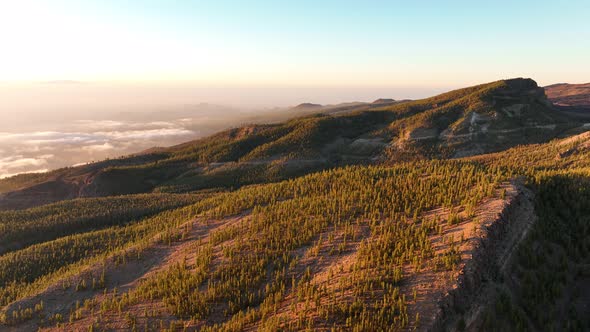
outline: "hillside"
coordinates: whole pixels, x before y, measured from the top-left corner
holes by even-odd
[[[590,108],[590,83],[582,84],[572,84],[562,83],[545,87],[545,90],[548,97],[555,105],[560,106],[571,107]]]
[[[23,175],[0,182],[5,190],[0,218],[0,331],[136,331],[427,331],[589,330],[590,272],[590,132],[573,135],[585,126],[554,109],[533,80],[515,79],[484,84],[417,101],[406,101],[339,113],[321,113],[274,124],[244,126],[181,145],[40,175]]]
[[[24,208],[79,197],[95,197],[153,192],[186,192],[214,188],[235,188],[249,184],[279,181],[322,169],[353,164],[368,164],[388,160],[405,160],[419,158],[460,157],[497,151],[521,144],[544,142],[582,124],[554,110],[539,87],[531,79],[515,79],[495,82],[458,90],[422,100],[397,102],[386,100],[370,104],[350,104],[331,107],[312,106],[321,112],[276,124],[252,125],[227,130],[209,137],[167,148],[148,151],[141,154],[37,175],[22,175],[0,181],[0,209]]]
[[[584,84],[571,84],[563,83],[561,84],[556,84],[545,87],[546,92],[549,99],[555,106],[559,110],[569,115],[570,116],[579,118],[587,122],[590,117],[590,83]]]
[[[588,328],[586,307],[566,300],[586,282],[568,271],[583,268],[588,256],[586,212],[563,212],[579,219],[577,226],[553,239],[547,236],[553,227],[538,217],[556,209],[545,196],[558,195],[567,208],[559,207],[560,211],[586,207],[579,197],[559,194],[572,189],[571,185],[556,188],[554,184],[576,178],[575,184],[586,192],[590,155],[590,136],[584,135],[540,145],[524,146],[503,152],[455,161],[418,161],[387,166],[354,166],[325,171],[278,183],[249,186],[235,191],[191,196],[194,203],[162,213],[116,224],[95,224],[94,229],[56,235],[47,234],[33,245],[7,251],[0,259],[5,325],[20,330],[36,330],[37,326],[70,330],[93,327],[108,330],[153,327],[223,330],[329,329],[344,330],[405,329],[463,325],[476,331],[478,326],[514,326],[514,319],[524,326],[536,327],[546,323],[546,316],[534,314],[540,307],[555,306],[552,324],[574,324]],[[545,269],[564,271],[566,279],[556,275],[559,292],[543,293],[544,278],[528,292],[497,278],[496,266],[504,273],[516,273],[512,278],[543,278]],[[570,260],[565,271],[562,258],[556,267],[534,264],[520,258],[535,241],[555,241],[558,255]],[[60,219],[41,221],[60,207],[51,205],[16,213],[30,225],[66,225]],[[452,310],[444,309],[452,289],[466,299]],[[471,259],[485,248],[486,257],[493,252],[498,258],[498,265]],[[545,301],[529,304],[528,294],[543,294]],[[479,281],[492,277],[503,291]],[[72,201],[73,206],[92,205],[92,199]],[[480,305],[481,297],[473,297],[481,287],[488,295]],[[497,310],[516,310],[516,316],[505,315]],[[576,248],[563,247],[566,243],[574,243]],[[462,316],[474,310],[477,316]],[[563,311],[576,314],[560,316]],[[39,253],[51,251],[51,257]],[[73,227],[87,227],[75,222]]]

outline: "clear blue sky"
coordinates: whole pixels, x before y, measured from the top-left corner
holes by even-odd
[[[458,86],[516,76],[533,77],[542,84],[590,81],[590,0],[558,1],[306,1],[226,1],[222,0],[208,1],[34,0],[4,1],[0,6],[0,38],[3,42],[0,75],[4,81],[36,81],[43,80],[195,82],[205,84],[336,86]]]

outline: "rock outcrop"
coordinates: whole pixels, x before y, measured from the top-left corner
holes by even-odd
[[[482,225],[484,232],[472,257],[471,261],[467,263],[458,280],[458,287],[449,292],[439,304],[440,310],[436,319],[430,330],[435,331],[456,331],[458,326],[468,331],[479,331],[482,323],[482,306],[491,298],[490,294],[494,292],[495,281],[501,279],[506,272],[506,268],[519,244],[526,236],[537,219],[533,205],[534,193],[521,184],[515,184],[518,190],[518,194],[512,198],[495,220],[486,225]]]

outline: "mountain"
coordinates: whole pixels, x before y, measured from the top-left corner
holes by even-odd
[[[531,79],[514,79],[495,82],[458,90],[422,100],[375,104],[348,104],[325,107],[314,105],[321,112],[275,124],[251,125],[227,130],[206,138],[133,156],[55,171],[40,175],[24,175],[0,181],[0,209],[29,207],[75,197],[95,197],[156,191],[183,192],[211,188],[234,188],[249,184],[281,180],[310,172],[341,165],[373,163],[377,161],[440,157],[458,157],[497,151],[516,145],[547,141],[581,124],[554,110],[537,84]]]
[[[555,105],[560,106],[573,107],[590,108],[590,83],[582,84],[572,84],[562,83],[545,87],[545,90],[548,97]]]
[[[420,100],[356,105],[339,112],[324,111],[278,123],[242,126],[172,147],[148,150],[131,156],[40,174],[22,175],[0,181],[3,193],[0,219],[0,329],[11,331],[113,330],[224,331],[331,330],[340,331],[431,330],[435,331],[590,330],[590,272],[590,134],[583,122],[554,107],[540,87],[530,79],[510,79],[475,86]]]
[[[397,102],[393,99],[385,98],[381,98],[372,102],[372,104],[389,104]]]
[[[588,120],[590,117],[590,83],[582,84],[572,84],[562,83],[545,87],[546,93],[549,99],[556,107],[558,109],[565,112],[571,116],[578,117],[584,120]]]
[[[311,109],[319,109],[323,107],[323,106],[319,104],[307,103],[303,103],[294,107],[293,109],[302,109],[306,110]]]

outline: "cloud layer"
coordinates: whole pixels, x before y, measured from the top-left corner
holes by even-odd
[[[101,120],[81,120],[65,125],[63,130],[22,132],[18,133],[0,132],[0,178],[6,177],[25,172],[42,172],[51,169],[105,159],[136,152],[156,146],[166,146],[182,142],[197,137],[197,132],[186,128],[186,120],[170,121],[140,122]]]

